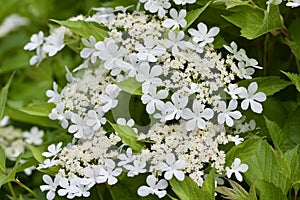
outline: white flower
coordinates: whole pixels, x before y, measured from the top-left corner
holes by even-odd
[[[196,0],[173,0],[176,5],[183,5],[188,4],[192,4],[196,2]]]
[[[59,186],[62,188],[58,190],[58,191],[59,196],[66,196],[67,194],[67,198],[70,199],[75,198],[73,197],[78,196],[78,194],[80,191],[80,190],[77,185],[77,178],[72,178],[70,181],[66,178],[61,178],[59,182]]]
[[[54,120],[59,120],[63,128],[65,129],[67,128],[69,124],[68,119],[71,119],[71,116],[74,114],[70,111],[68,111],[64,112],[65,106],[63,103],[58,103],[56,107],[52,109],[51,113],[47,116],[51,119]]]
[[[68,132],[74,134],[72,133],[76,133],[74,135],[75,138],[87,139],[91,139],[93,137],[93,133],[91,128],[86,123],[86,119],[81,118],[78,114],[74,114],[71,116],[71,120],[73,124],[68,128]]]
[[[142,61],[156,62],[157,60],[156,56],[160,56],[164,54],[166,51],[166,50],[163,46],[159,45],[156,45],[155,47],[154,39],[152,38],[146,37],[148,38],[144,38],[144,45],[137,43],[135,46],[135,50],[138,51],[137,56],[138,59]]]
[[[188,31],[193,37],[193,41],[196,43],[200,42],[200,46],[204,47],[206,44],[211,43],[214,41],[214,37],[218,34],[220,30],[218,27],[215,27],[211,28],[208,32],[207,26],[203,23],[201,22],[197,25],[198,31],[192,28],[188,29]]]
[[[144,8],[149,11],[149,12],[154,13],[158,12],[158,15],[161,19],[164,15],[165,17],[165,9],[169,9],[171,6],[171,5],[168,1],[162,0],[140,0],[141,3],[145,3]]]
[[[116,17],[114,13],[114,9],[112,8],[101,7],[99,8],[93,8],[91,9],[96,11],[98,12],[91,17],[89,17],[84,21],[91,22],[96,22],[100,24],[102,23],[106,23],[107,22],[115,19]]]
[[[186,96],[180,97],[179,93],[174,93],[171,97],[172,102],[166,102],[164,108],[167,112],[167,116],[164,118],[167,120],[171,120],[175,118],[177,120],[182,116],[182,112],[183,110],[186,106],[188,102],[188,97]]]
[[[107,118],[103,117],[105,113],[103,112],[101,108],[96,112],[95,110],[89,110],[87,114],[86,124],[91,127],[92,127],[94,131],[97,131],[101,126],[101,125],[106,123],[106,119]]]
[[[84,38],[81,39],[83,43],[86,47],[81,50],[80,55],[83,58],[88,58],[90,57],[91,62],[94,63],[96,62],[98,56],[97,54],[98,50],[95,48],[96,40],[94,36],[90,36],[88,40]]]
[[[125,118],[118,118],[117,120],[117,124],[131,127],[132,128],[133,128],[133,130],[137,133],[138,133],[138,129],[136,128],[135,128],[132,127],[136,124],[135,123],[133,119],[130,119],[126,122]]]
[[[287,5],[285,6],[288,6],[294,8],[300,6],[300,0],[291,0],[285,4]]]
[[[20,27],[24,26],[28,24],[28,20],[25,18],[17,14],[11,14],[3,20],[3,22],[0,26],[0,38],[5,36],[10,33],[10,32],[15,30],[19,28]]]
[[[242,98],[244,99],[241,104],[241,108],[244,110],[248,109],[250,103],[251,110],[256,113],[261,113],[263,110],[262,105],[258,102],[262,102],[266,100],[266,95],[262,92],[255,93],[257,92],[258,86],[256,82],[252,82],[248,87],[248,92],[245,87],[244,89],[242,86],[241,91],[239,94],[240,98]]]
[[[172,54],[177,54],[179,52],[179,48],[183,50],[187,49],[188,48],[192,48],[192,43],[185,41],[183,41],[185,35],[183,31],[178,32],[177,36],[176,37],[176,33],[172,31],[171,30],[168,34],[169,39],[165,39],[163,42],[163,43],[166,48],[171,48],[172,46]]]
[[[126,153],[127,154],[122,154],[118,155],[118,159],[120,159],[119,163],[118,161],[118,166],[123,166],[135,160],[136,158],[136,156],[132,154],[132,150],[131,148],[127,148]]]
[[[133,165],[128,165],[130,164],[124,165],[124,167],[127,171],[128,170],[127,176],[129,177],[133,177],[141,173],[145,173],[148,171],[144,168],[146,167],[146,162],[137,160],[134,160],[133,163]]]
[[[103,112],[107,112],[113,108],[117,107],[118,101],[116,98],[118,97],[119,93],[122,90],[119,87],[113,84],[110,84],[106,86],[106,94],[101,94],[99,97],[99,101],[104,104],[102,107]]]
[[[48,103],[49,102],[53,102],[54,104],[58,104],[61,100],[61,96],[58,92],[58,86],[56,82],[53,82],[53,90],[47,90],[46,92],[46,96],[49,97]]]
[[[253,75],[255,71],[253,68],[249,67],[247,67],[245,62],[241,61],[239,62],[238,63],[238,68],[235,68],[237,67],[233,65],[232,68],[233,66],[233,71],[235,71],[236,72],[238,77],[242,79],[245,78],[245,79],[249,79],[253,78],[250,76]]]
[[[118,181],[117,177],[122,173],[122,169],[120,168],[115,168],[116,166],[115,162],[113,160],[109,159],[108,158],[105,162],[106,170],[101,167],[99,173],[99,174],[96,179],[96,182],[99,183],[105,183],[107,180],[107,182],[109,185],[113,185],[117,183]]]
[[[32,56],[30,60],[30,65],[39,65],[46,56],[46,53],[41,49],[43,48],[38,48],[37,47],[36,52],[37,55]]]
[[[188,120],[188,121],[186,124],[186,130],[189,131],[194,130],[197,128],[204,129],[206,126],[206,121],[204,120],[208,120],[212,118],[214,114],[213,110],[209,108],[207,108],[199,102],[198,101],[194,101],[193,106],[193,110],[192,112],[189,108],[185,108],[182,113],[182,118]]]
[[[146,180],[146,184],[147,182],[148,186],[143,186],[139,187],[137,192],[139,196],[140,196],[144,197],[149,195],[150,194],[154,194],[158,196],[160,198],[164,197],[167,193],[165,189],[168,187],[168,182],[164,179],[162,179],[157,182],[157,180],[155,176],[153,175],[149,175]]]
[[[155,87],[151,87],[148,92],[147,94],[142,95],[141,99],[143,104],[147,104],[146,106],[146,110],[148,114],[152,114],[154,113],[156,108],[158,104],[162,105],[165,103],[160,99],[165,99],[168,95],[168,91],[166,90],[161,90],[157,92],[157,88]]]
[[[173,176],[174,175],[178,180],[183,181],[185,176],[183,170],[185,166],[185,161],[180,159],[176,161],[175,155],[172,153],[170,153],[166,155],[166,162],[162,162],[157,165],[157,168],[165,172],[164,174],[164,178],[167,180],[171,180]]]
[[[227,109],[226,107],[226,103],[223,101],[221,101],[220,100],[218,109],[220,113],[218,115],[218,123],[220,124],[224,124],[225,121],[228,126],[232,127],[234,123],[233,119],[240,119],[242,116],[243,115],[239,112],[241,111],[234,111],[237,107],[238,103],[237,100],[230,100],[228,107]]]
[[[235,84],[232,84],[230,83],[227,88],[224,89],[225,92],[230,95],[232,99],[238,99],[238,96],[237,95],[241,92],[241,88],[237,86],[239,85]]]
[[[46,158],[48,159],[45,159],[43,163],[38,165],[37,169],[46,169],[56,165],[57,164],[57,160],[53,159]]]
[[[9,124],[9,116],[4,116],[0,121],[0,127],[4,127]]]
[[[150,67],[149,63],[145,63],[145,62],[141,64],[137,71],[136,78],[137,81],[139,82],[143,82],[142,87],[143,93],[147,93],[151,87],[155,87],[160,86],[162,85],[162,81],[159,77],[162,73],[162,66],[158,65],[156,65],[151,68]]]
[[[92,168],[85,168],[84,171],[84,175],[87,180],[87,182],[90,182],[86,185],[91,188],[95,185],[97,180],[97,176],[99,176],[100,172],[102,167],[98,165],[94,165],[96,166],[92,166]]]
[[[43,141],[42,138],[44,136],[44,132],[43,130],[39,130],[38,127],[32,127],[29,133],[28,131],[23,132],[23,136],[24,136],[26,142],[29,144],[39,145],[42,144]]]
[[[41,30],[38,34],[33,34],[30,39],[30,42],[25,45],[24,50],[34,50],[38,48],[43,44],[44,40],[44,34]]]
[[[186,10],[183,9],[178,12],[176,9],[172,8],[170,11],[170,17],[171,15],[172,19],[165,19],[162,24],[164,28],[171,28],[172,26],[172,30],[179,29],[180,27],[182,28],[186,27],[187,23],[185,19],[187,13]]]
[[[234,135],[236,136],[228,136],[228,140],[234,142],[236,147],[238,145],[240,144],[240,143],[244,141],[244,139],[239,137],[239,135]]]
[[[227,167],[226,167],[225,171],[226,169],[226,174],[228,178],[230,178],[232,174],[233,173],[234,173],[236,178],[237,178],[237,180],[241,182],[242,180],[243,182],[243,178],[241,174],[239,173],[241,172],[243,173],[247,171],[248,169],[248,165],[246,164],[241,164],[241,160],[239,158],[235,158],[234,162],[232,163],[231,168]]]
[[[57,188],[59,184],[60,178],[60,176],[56,175],[53,181],[52,180],[50,176],[45,174],[44,176],[43,174],[43,181],[48,185],[41,185],[40,188],[42,192],[49,190],[50,191],[48,191],[46,196],[47,200],[53,200],[55,197],[55,193]]]
[[[50,55],[48,56],[53,56],[59,51],[64,48],[65,44],[64,43],[64,33],[57,33],[59,34],[54,34],[49,36],[46,38],[46,42],[43,47],[43,51],[44,51]]]
[[[48,158],[51,157],[55,156],[62,150],[61,146],[62,148],[62,142],[59,142],[57,145],[53,144],[49,145],[47,149],[48,149],[48,152],[43,152],[42,155]]]

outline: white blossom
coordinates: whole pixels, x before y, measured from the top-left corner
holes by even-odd
[[[55,156],[62,150],[61,146],[62,148],[62,142],[59,142],[57,145],[53,144],[49,145],[47,149],[48,149],[48,152],[43,152],[42,155],[48,158],[51,157]]]
[[[143,93],[147,93],[148,92],[150,88],[160,86],[162,85],[162,81],[159,77],[162,73],[162,66],[158,65],[156,65],[150,68],[150,67],[149,63],[142,63],[138,69],[137,71],[136,80],[139,82],[143,82],[142,87]]]
[[[183,31],[178,32],[177,36],[175,32],[171,30],[168,34],[169,39],[165,39],[163,42],[164,46],[167,48],[171,48],[172,54],[177,55],[179,51],[179,48],[183,50],[187,49],[192,47],[192,43],[183,40],[185,35]]]
[[[48,158],[44,160],[44,162],[38,165],[37,169],[46,169],[56,165],[57,164],[57,160],[53,159],[50,159]]]
[[[170,11],[170,17],[171,15],[172,19],[165,19],[162,24],[165,28],[172,28],[172,30],[179,29],[180,27],[182,28],[186,27],[187,23],[185,19],[187,13],[186,10],[183,9],[178,12],[176,9],[172,8]]]
[[[44,51],[50,55],[48,56],[53,56],[59,51],[64,48],[65,44],[64,43],[64,32],[60,32],[57,34],[50,35],[46,38],[46,42],[43,47],[43,51]]]
[[[67,128],[69,124],[68,119],[71,119],[71,116],[74,114],[70,111],[66,111],[66,112],[64,111],[65,107],[66,106],[62,103],[58,103],[56,107],[52,109],[51,113],[47,116],[51,119],[54,120],[59,120],[63,128],[65,129]]]
[[[148,114],[152,114],[154,113],[157,106],[159,104],[161,105],[165,103],[161,100],[164,99],[168,96],[168,92],[167,90],[163,90],[157,91],[157,88],[155,87],[151,87],[148,92],[147,94],[143,94],[141,98],[143,104],[146,104],[146,110]]]
[[[107,112],[113,108],[117,107],[118,101],[116,98],[118,97],[119,93],[122,90],[119,87],[114,84],[108,84],[106,88],[106,94],[103,94],[99,96],[99,98],[100,102],[104,104],[102,107],[103,112]]]
[[[0,26],[0,38],[5,36],[10,33],[10,32],[15,30],[19,28],[20,27],[28,25],[28,19],[17,14],[11,14],[3,20],[3,22]]]
[[[43,130],[39,130],[37,126],[36,128],[35,126],[31,128],[29,132],[27,131],[23,132],[23,137],[24,135],[25,140],[28,144],[39,145],[41,145],[43,141],[44,132]]]
[[[93,133],[91,128],[86,124],[86,119],[81,117],[81,116],[77,114],[73,114],[71,117],[71,122],[73,123],[69,126],[68,131],[68,132],[74,134],[75,139],[76,138],[87,139],[91,139],[93,137]]]
[[[44,40],[44,34],[41,30],[38,34],[33,34],[30,39],[30,42],[25,45],[24,50],[30,50],[30,51],[34,50],[38,48],[43,44]]]
[[[126,153],[127,154],[120,154],[118,155],[118,159],[120,159],[119,163],[118,161],[118,166],[123,166],[135,160],[137,158],[135,157],[137,156],[133,155],[132,150],[131,148],[127,148]]]
[[[261,113],[263,110],[262,105],[258,102],[262,102],[266,100],[266,96],[265,93],[261,92],[256,93],[257,89],[258,89],[258,85],[256,82],[252,82],[248,87],[248,91],[247,89],[242,87],[240,92],[239,95],[240,98],[244,99],[241,104],[241,108],[244,110],[248,109],[250,103],[251,110],[256,113]]]
[[[70,181],[66,178],[61,178],[59,182],[59,186],[61,187],[58,191],[59,196],[67,196],[68,199],[72,199],[77,196],[80,191],[80,190],[77,186],[77,176],[76,178],[72,178]]]
[[[96,42],[96,40],[94,36],[90,36],[88,40],[84,38],[81,39],[81,40],[85,46],[86,47],[82,49],[80,53],[80,56],[85,59],[90,57],[91,62],[94,63],[96,62],[98,56],[97,53],[98,51],[95,46]]]
[[[4,116],[0,121],[0,127],[4,127],[9,124],[9,116]]]
[[[188,101],[188,97],[186,96],[180,97],[179,93],[173,93],[171,97],[172,102],[169,101],[165,103],[164,109],[166,110],[167,114],[168,115],[164,118],[167,120],[171,120],[175,118],[177,120],[182,116],[182,112],[183,110],[187,105]]]
[[[200,22],[197,26],[198,30],[196,30],[192,28],[188,29],[188,31],[191,35],[194,42],[196,43],[200,42],[200,44],[199,45],[203,47],[207,44],[211,43],[214,41],[214,37],[218,34],[220,30],[218,27],[215,27],[211,28],[208,32],[208,29],[206,25],[204,23]]]
[[[160,198],[164,197],[167,193],[165,189],[168,187],[168,182],[164,179],[162,179],[157,182],[157,178],[153,175],[149,175],[148,177],[147,175],[146,184],[147,182],[148,186],[142,186],[138,188],[138,195],[144,197],[149,195],[150,194],[154,194],[158,196]]]
[[[204,129],[206,125],[206,121],[204,120],[208,120],[212,118],[214,114],[213,110],[209,108],[207,108],[199,102],[198,101],[194,101],[193,106],[193,111],[190,110],[190,108],[185,108],[182,113],[182,118],[188,120],[186,124],[186,130],[189,131],[195,130],[197,128]]]
[[[192,4],[196,2],[196,0],[173,0],[176,5],[181,5]]]
[[[183,170],[185,166],[185,161],[180,159],[176,160],[175,155],[172,153],[168,153],[166,156],[166,162],[162,162],[157,165],[158,169],[159,169],[166,173],[164,173],[164,178],[167,180],[171,180],[173,176],[174,175],[178,180],[183,181],[185,176]]]
[[[48,90],[46,91],[46,95],[49,99],[48,102],[53,102],[54,104],[58,104],[61,100],[61,96],[58,92],[58,86],[56,82],[53,82],[53,90]]]
[[[243,178],[240,172],[244,173],[245,172],[248,170],[248,165],[246,164],[241,164],[241,160],[239,158],[235,158],[235,159],[230,168],[228,167],[226,167],[226,174],[228,178],[230,178],[233,172],[235,174],[235,178],[236,177],[238,181],[242,182],[243,180]]]
[[[286,6],[294,8],[300,6],[300,0],[291,0],[287,2],[286,5]]]
[[[113,185],[117,183],[118,181],[117,177],[122,173],[122,169],[120,168],[116,168],[116,165],[114,161],[110,159],[106,159],[105,162],[106,170],[101,167],[99,173],[99,174],[96,179],[96,182],[99,183],[103,183],[107,182],[109,185]]]
[[[135,46],[135,50],[138,51],[137,56],[138,59],[142,61],[156,62],[157,60],[156,56],[160,56],[163,55],[166,51],[166,50],[163,46],[159,45],[156,45],[153,39],[148,37],[146,38],[144,38],[144,45],[139,43],[138,42]]]
[[[161,18],[165,16],[165,9],[169,9],[171,6],[171,5],[168,1],[164,0],[139,0],[141,3],[145,3],[144,7],[145,9],[146,10],[152,13],[156,13],[157,12],[159,17]]]
[[[240,86],[239,88],[237,84],[232,84],[230,83],[227,88],[224,89],[225,92],[230,95],[232,99],[238,99],[238,95],[241,91],[241,90]]]
[[[146,167],[146,162],[137,160],[134,160],[133,163],[133,165],[128,164],[124,165],[124,167],[127,171],[128,170],[127,176],[129,177],[133,177],[141,173],[145,173],[147,172]]]
[[[103,112],[101,108],[96,112],[95,110],[89,110],[87,114],[86,124],[91,127],[92,127],[94,131],[97,131],[100,127],[106,123],[106,118],[104,116],[105,113]]]
[[[237,107],[238,104],[237,100],[233,100],[235,99],[229,101],[228,109],[225,102],[220,100],[218,109],[220,113],[218,115],[218,123],[220,124],[224,124],[225,121],[228,126],[232,127],[234,123],[234,119],[240,119],[242,116],[243,115],[239,112],[241,111],[233,111],[238,108]]]
[[[43,181],[48,185],[41,185],[40,188],[42,192],[49,190],[48,191],[46,196],[47,200],[53,200],[55,197],[55,193],[57,188],[59,184],[60,178],[62,178],[58,175],[57,174],[52,182],[52,178],[48,175],[46,174],[44,175],[43,176]]]

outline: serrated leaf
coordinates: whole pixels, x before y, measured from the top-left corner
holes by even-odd
[[[126,125],[124,125],[114,124],[110,122],[110,124],[116,132],[117,133],[119,137],[121,137],[124,142],[129,145],[132,150],[136,152],[140,152],[145,146],[142,142],[138,141],[137,140],[137,135],[132,128]]]
[[[142,84],[139,82],[135,80],[137,79],[133,78],[130,78],[128,79],[118,83],[115,84],[124,91],[130,94],[138,95],[142,95],[143,94],[142,91]]]
[[[215,0],[215,2],[221,2],[225,3],[227,9],[237,6],[246,5],[250,2],[249,1],[239,0]]]
[[[6,157],[4,152],[1,146],[0,149],[0,170],[3,172],[0,172],[1,173],[7,172],[6,171]]]
[[[259,10],[261,9],[252,8],[249,6],[241,6],[236,10],[239,10],[235,13],[229,16],[223,16],[225,19],[241,29],[241,36],[242,36],[248,39],[254,39],[260,36],[273,30],[281,29],[285,29],[282,16],[280,14],[278,6],[272,5],[271,4],[269,13],[267,13],[266,9],[265,11]]]
[[[209,1],[206,5],[201,8],[193,10],[188,11],[186,16],[185,18],[187,22],[187,26],[182,30],[184,31],[188,29],[186,28],[189,28],[194,21],[201,15],[209,5],[211,2]]]
[[[279,78],[281,77],[277,76],[269,76],[267,77],[258,77],[251,79],[247,80],[243,80],[239,82],[238,83],[239,86],[249,87],[247,86],[252,82],[257,82],[258,86],[258,92],[263,92],[268,96],[272,95],[282,90],[293,83],[289,82]]]
[[[68,28],[73,32],[87,39],[89,39],[89,38],[91,35],[95,37],[97,41],[103,41],[104,39],[104,38],[108,37],[108,33],[105,29],[105,27],[100,25],[100,24],[93,22],[88,22],[79,20],[77,21],[66,21],[52,20],[52,21],[57,23]]]
[[[0,95],[0,119],[2,119],[4,114],[7,98],[8,93],[10,85],[11,85],[12,80],[15,73],[13,73],[10,78],[8,82],[6,84],[1,90]]]
[[[259,179],[255,181],[255,185],[257,189],[258,187],[258,194],[260,198],[258,199],[263,200],[287,200],[287,198],[285,194],[283,193],[281,189],[274,185],[274,184],[267,181],[261,180],[259,180]]]
[[[216,190],[218,193],[222,194],[223,197],[227,199],[236,200],[249,200],[249,195],[248,193],[242,186],[235,182],[231,180],[228,180],[232,188],[224,187],[226,186],[217,187]]]
[[[274,145],[276,149],[281,150],[281,148],[280,147],[283,142],[284,137],[285,135],[280,127],[274,122],[265,117],[265,119],[266,125],[272,140]]]
[[[182,181],[177,180],[176,178],[172,178],[169,182],[172,188],[172,189],[175,193],[180,199],[189,200],[199,200],[197,199],[213,200],[214,198],[215,185],[214,174],[214,170],[211,170],[210,174],[209,175],[205,180],[201,189],[198,186],[189,176],[186,176],[184,180]]]
[[[290,149],[294,147],[299,144],[300,144],[300,136],[299,132],[300,128],[300,122],[299,124],[300,118],[300,107],[297,107],[297,108],[294,112],[290,113],[290,114],[286,121],[284,125],[283,130],[285,134],[286,135],[284,139],[288,142],[289,146],[289,150]]]
[[[296,192],[297,191],[300,189],[300,160],[299,145],[284,153],[284,155],[290,167],[291,173],[291,180],[292,186]]]
[[[30,115],[46,117],[48,117],[49,113],[51,113],[51,111],[55,106],[55,104],[49,103],[43,103],[39,104],[35,104],[27,107],[17,109],[19,110]]]
[[[280,71],[283,73],[289,78],[296,87],[296,88],[298,91],[299,93],[300,91],[300,75],[298,74],[288,72]]]

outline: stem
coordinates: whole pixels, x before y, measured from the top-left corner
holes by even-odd
[[[299,61],[295,56],[295,61],[297,68],[299,74],[300,72],[300,65]]]
[[[285,29],[281,29],[280,32],[283,33],[284,36],[290,41],[294,40],[292,38],[292,37],[288,31],[288,30]]]
[[[298,192],[299,191],[295,191],[294,200],[297,200]]]
[[[17,197],[12,186],[11,182],[8,182],[9,189],[12,195],[14,200],[17,200]]]
[[[266,34],[266,37],[264,43],[264,53],[263,58],[264,72],[264,76],[267,76],[268,70],[268,50],[269,42],[270,38],[268,37],[270,37],[269,34]]]
[[[97,193],[100,198],[100,200],[104,200],[101,194],[101,192],[98,185],[96,185]]]
[[[18,185],[26,190],[31,194],[38,200],[40,200],[40,198],[39,195],[38,197],[36,193],[32,191],[32,190],[22,183],[16,178],[15,181]]]

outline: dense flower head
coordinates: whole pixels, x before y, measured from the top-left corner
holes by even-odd
[[[47,175],[43,180],[49,185],[42,187],[44,191],[49,190],[47,199],[53,199],[55,194],[69,198],[89,196],[89,189],[99,183],[113,185],[117,183],[122,172],[126,172],[127,177],[134,177],[144,173],[150,173],[146,180],[147,185],[140,186],[137,192],[140,196],[156,195],[160,198],[167,194],[168,181],[175,178],[181,181],[188,175],[200,186],[204,178],[204,171],[208,165],[215,168],[217,173],[229,176],[233,173],[240,179],[238,172],[246,172],[245,166],[240,169],[238,161],[230,168],[226,167],[226,153],[219,147],[230,142],[237,146],[244,140],[239,134],[256,127],[242,121],[243,115],[241,111],[250,108],[257,113],[263,112],[261,102],[266,101],[266,95],[258,90],[257,82],[251,83],[247,89],[238,85],[236,79],[250,79],[255,70],[261,68],[256,60],[248,57],[243,49],[238,50],[237,44],[233,42],[228,46],[224,46],[230,54],[225,58],[213,48],[214,37],[221,31],[218,27],[210,27],[200,21],[196,29],[187,27],[186,10],[173,8],[168,0],[139,0],[149,14],[137,10],[133,13],[128,13],[125,8],[121,9],[95,8],[96,14],[83,20],[98,23],[107,27],[109,36],[99,41],[92,35],[87,38],[82,38],[83,47],[79,54],[84,62],[73,70],[79,74],[75,76],[68,72],[68,82],[59,93],[57,84],[53,83],[53,90],[48,90],[46,94],[55,106],[49,115],[50,119],[59,121],[61,125],[68,133],[73,135],[73,141],[64,147],[61,143],[49,145],[48,152],[44,152],[45,162],[38,167],[42,169],[55,166],[60,168],[53,182]],[[49,56],[53,56],[64,47],[63,37],[70,32],[65,29],[60,29],[43,40],[44,44],[39,42],[43,35],[36,35],[25,49],[41,48]],[[144,126],[136,124],[126,112],[124,95],[134,96],[145,109],[146,114],[152,121]],[[182,1],[174,0],[175,5],[193,4],[194,0]]]

